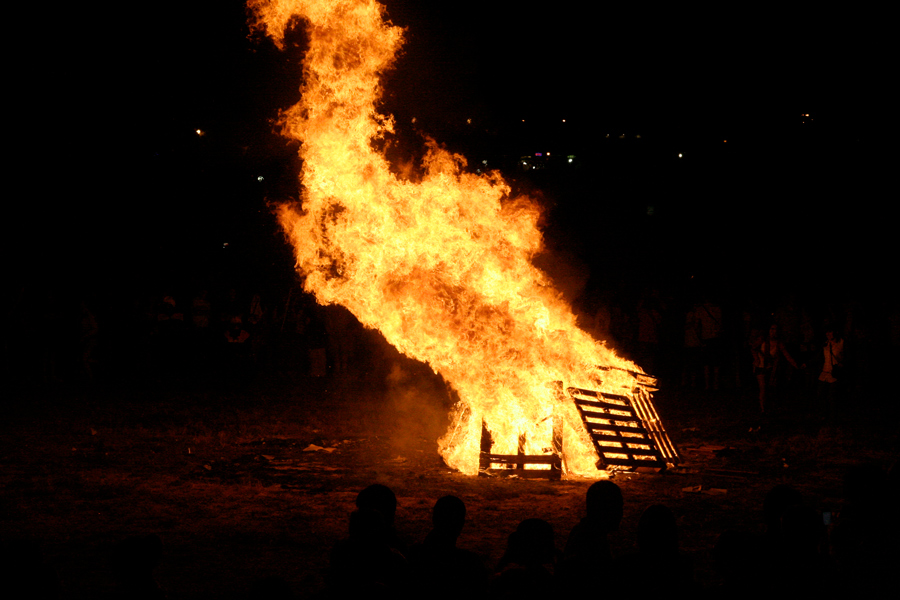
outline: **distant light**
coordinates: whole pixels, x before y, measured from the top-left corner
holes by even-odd
[[[229,244],[228,242],[224,242],[222,247],[225,248],[226,248],[230,245]]]
[[[199,129],[196,129],[195,131],[196,135],[200,136],[204,136],[206,134],[203,130]]]
[[[467,124],[471,124],[472,123],[472,119],[470,118],[467,119]]]
[[[638,139],[641,139],[641,135],[639,134],[638,133],[635,137]]]
[[[727,143],[727,139],[722,141],[724,142],[722,143]]]
[[[568,161],[568,163],[571,163],[569,164],[573,163],[573,158],[569,158]]]
[[[412,123],[416,123],[416,117],[413,117],[411,120]]]
[[[683,154],[682,153],[678,153],[678,157],[681,158],[683,157]]]
[[[260,176],[257,177],[257,181],[264,181],[264,177],[260,175]]]
[[[489,164],[488,163],[487,159],[483,159],[485,160],[482,160],[482,164],[485,165]]]
[[[538,157],[542,156],[542,153],[535,153],[535,156],[539,156]]]
[[[562,119],[562,122],[565,123],[566,121],[566,119]]]

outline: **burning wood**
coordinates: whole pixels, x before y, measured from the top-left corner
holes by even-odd
[[[482,429],[487,429],[493,442],[491,456],[539,456],[562,439],[559,468],[567,472],[595,476],[612,461],[605,459],[598,469],[597,442],[585,427],[574,402],[561,389],[591,389],[611,397],[625,393],[643,422],[658,426],[650,400],[653,378],[577,327],[574,312],[531,260],[542,251],[542,236],[537,227],[539,206],[526,197],[515,197],[498,172],[478,175],[467,172],[465,159],[429,143],[418,182],[396,176],[373,142],[393,133],[393,119],[377,112],[381,74],[392,66],[403,32],[384,19],[384,8],[374,0],[250,0],[260,26],[280,45],[289,22],[296,17],[305,20],[309,40],[300,102],[283,114],[284,134],[300,141],[302,205],[282,205],[279,219],[294,247],[298,270],[305,276],[305,287],[322,304],[340,303],[406,355],[427,363],[453,386],[460,398],[449,432],[437,442],[446,464],[471,475],[479,472]],[[547,387],[548,380],[563,384]]]

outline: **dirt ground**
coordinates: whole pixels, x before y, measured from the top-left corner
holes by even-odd
[[[46,565],[58,576],[63,598],[96,598],[113,589],[109,561],[115,544],[130,535],[155,533],[164,541],[163,560],[156,577],[172,598],[244,598],[256,579],[277,575],[289,583],[298,597],[309,597],[322,587],[329,548],[345,535],[357,492],[374,481],[388,485],[398,496],[397,532],[408,544],[421,541],[430,528],[431,508],[438,497],[453,493],[465,501],[469,515],[458,546],[478,552],[491,567],[500,559],[508,536],[522,519],[539,516],[553,524],[559,549],[583,514],[585,492],[592,481],[575,478],[556,482],[464,476],[447,468],[437,455],[435,441],[446,426],[447,399],[437,380],[409,369],[386,388],[361,378],[274,380],[263,377],[229,386],[194,383],[154,389],[121,384],[92,389],[20,392],[4,401],[0,443],[0,524],[4,543],[27,542],[40,548]],[[757,413],[751,389],[711,393],[662,389],[655,399],[664,424],[683,455],[683,464],[660,474],[615,474],[626,500],[623,525],[611,540],[614,555],[633,550],[638,517],[649,504],[666,503],[678,516],[681,550],[692,558],[697,580],[708,588],[718,582],[710,553],[719,534],[728,529],[762,530],[762,498],[778,482],[796,486],[813,506],[824,511],[840,511],[842,479],[848,467],[868,462],[888,468],[897,457],[897,412],[855,393],[838,426],[825,427],[813,416],[799,391],[786,394],[774,412],[763,420]]]

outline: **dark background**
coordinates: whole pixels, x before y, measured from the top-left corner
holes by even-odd
[[[407,29],[404,50],[386,79],[383,111],[397,117],[400,159],[421,155],[425,134],[468,157],[470,169],[499,168],[517,191],[536,197],[546,208],[545,229],[550,256],[542,258],[544,268],[576,273],[572,297],[630,288],[619,302],[637,302],[637,289],[662,289],[687,305],[702,293],[759,302],[763,313],[792,293],[817,301],[884,303],[894,278],[894,205],[887,175],[892,122],[886,93],[885,44],[877,14],[725,8],[716,10],[613,7],[578,8],[572,3],[549,3],[535,8],[508,1],[435,3],[407,0],[387,3],[388,18]],[[13,177],[26,184],[9,200],[8,274],[19,289],[51,288],[99,304],[175,291],[185,301],[200,288],[262,290],[271,298],[283,297],[296,280],[289,250],[271,214],[271,204],[297,196],[297,148],[274,132],[278,111],[297,101],[305,40],[298,29],[282,53],[268,39],[250,33],[241,1],[209,1],[142,7],[70,6],[56,9],[36,36],[21,42],[17,64],[19,112],[12,114],[17,152]]]
[[[426,3],[407,0],[388,4],[388,17],[408,30],[403,53],[386,80],[385,111],[396,115],[402,139],[414,154],[424,133],[466,155],[473,169],[486,159],[523,190],[540,190],[548,207],[548,235],[569,245],[593,268],[621,261],[666,277],[700,273],[729,277],[768,274],[780,283],[829,275],[833,260],[847,260],[844,273],[863,265],[866,278],[878,276],[891,229],[881,146],[888,133],[881,37],[877,33],[878,14],[787,11],[583,8],[565,2],[526,7],[514,2]],[[30,232],[26,271],[71,272],[145,277],[170,262],[208,265],[228,250],[253,273],[282,257],[266,204],[296,193],[294,150],[271,130],[277,111],[297,101],[303,34],[292,36],[293,47],[279,54],[268,40],[250,36],[241,2],[196,1],[106,13],[82,6],[58,12],[41,44],[52,51],[21,74],[32,77],[28,105],[36,121],[21,154],[30,179],[20,226]],[[516,158],[550,151],[553,162],[574,154],[576,161],[527,175],[516,167]]]

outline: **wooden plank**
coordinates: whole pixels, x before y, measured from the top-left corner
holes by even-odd
[[[625,444],[640,444],[648,446],[654,449],[655,445],[651,439],[647,438],[639,438],[625,437],[617,435],[606,435],[591,432],[590,435],[593,440],[598,441],[617,442]]]
[[[553,455],[510,455],[488,454],[481,454],[481,460],[493,463],[514,464],[560,464],[560,457]]]
[[[602,394],[597,391],[597,395],[587,398],[579,398],[575,396],[572,396],[572,400],[574,400],[580,404],[600,404],[600,405],[617,407],[630,410],[631,406],[627,396],[620,396],[616,394]]]
[[[613,410],[626,412],[635,416],[636,414],[633,408],[629,406],[602,402],[592,401],[574,398],[573,401],[579,408],[586,409],[591,409],[603,411],[604,410]]]
[[[487,469],[479,471],[479,475],[488,475],[504,477],[514,477],[533,479],[561,479],[561,470],[557,469],[546,470],[526,469]]]
[[[656,463],[665,462],[663,457],[658,452],[652,451],[633,449],[621,449],[609,447],[605,447],[604,460],[610,461],[613,460],[640,460],[654,462]],[[612,454],[625,454],[629,458],[611,458],[606,456],[607,453]],[[644,459],[635,458],[638,456],[648,457]]]
[[[604,461],[607,465],[616,466],[630,466],[634,467],[643,466],[657,466],[661,464],[665,464],[664,461],[658,460],[642,460],[630,458],[612,458],[604,457]]]
[[[647,436],[646,430],[642,427],[638,426],[609,425],[593,423],[585,423],[585,426],[589,433],[599,430],[606,431],[611,431],[633,433],[639,433]]]

